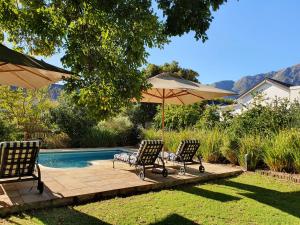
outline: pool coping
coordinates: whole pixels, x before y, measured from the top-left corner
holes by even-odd
[[[137,148],[129,146],[124,146],[126,147],[104,147],[86,148],[72,148],[54,149],[40,149],[40,153],[51,153],[68,152],[83,152],[88,150],[89,151],[96,151],[113,150],[122,150],[126,151],[131,152],[137,151]]]

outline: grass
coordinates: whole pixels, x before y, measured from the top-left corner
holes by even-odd
[[[174,225],[179,224],[252,224],[300,224],[300,185],[286,181],[281,181],[273,178],[251,173],[247,173],[235,178],[220,180],[200,185],[183,187],[172,190],[165,190],[158,192],[150,193],[124,198],[117,198],[79,206],[40,210],[34,211],[11,217],[1,221],[0,224],[20,224],[24,225],[39,224],[55,225],[62,224],[129,224],[148,224],[163,225],[170,224]]]

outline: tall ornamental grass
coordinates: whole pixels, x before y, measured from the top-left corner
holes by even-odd
[[[264,140],[259,136],[250,135],[240,138],[239,143],[239,150],[238,159],[239,165],[244,166],[245,166],[245,155],[247,154],[248,161],[248,165],[247,165],[249,170],[255,170],[256,167],[258,163],[263,158]]]
[[[204,131],[201,131],[200,140],[200,146],[199,151],[205,161],[212,163],[216,163],[221,161],[223,157],[222,153],[221,152],[221,148],[223,144],[224,133],[220,130],[215,128],[215,129],[208,130]]]
[[[297,167],[299,172],[299,159],[300,153],[299,155],[300,141],[300,132],[296,130],[286,130],[280,132],[267,142],[269,143],[265,146],[264,161],[268,166],[271,170],[278,171],[284,171],[289,172],[294,171]]]
[[[232,134],[226,134],[225,136],[224,134],[223,144],[221,148],[221,152],[226,159],[231,163],[235,165],[238,165],[239,149],[239,139],[236,135]]]

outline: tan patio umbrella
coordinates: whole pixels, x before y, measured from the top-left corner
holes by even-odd
[[[147,90],[142,93],[142,97],[141,102],[150,103],[158,103],[162,105],[162,138],[164,141],[164,109],[166,104],[170,104],[183,105],[191,104],[202,101],[202,100],[218,98],[228,96],[237,95],[233,92],[217,88],[210,86],[201,84],[180,78],[173,77],[171,73],[162,73],[160,74],[148,79],[148,81],[152,86]]]
[[[56,82],[62,79],[70,77],[72,75],[69,71],[56,67],[45,62],[26,55],[10,49],[1,44],[0,45],[0,84],[7,85],[16,86],[25,88],[34,89],[40,88]]]

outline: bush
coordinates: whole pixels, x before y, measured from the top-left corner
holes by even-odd
[[[200,140],[200,145],[199,152],[202,156],[204,160],[208,162],[215,163],[220,162],[223,158],[221,151],[221,148],[223,144],[224,134],[221,130],[215,128],[211,130],[201,131]]]
[[[285,130],[287,131],[282,131],[275,135],[274,138],[269,141],[265,148],[264,160],[271,170],[278,171],[284,171],[289,172],[295,170],[296,165],[295,162],[299,163],[299,158],[298,157],[300,145],[300,135],[299,131],[293,130]],[[296,162],[295,160],[296,157]]]
[[[164,137],[165,141],[164,142],[165,150],[168,151],[172,152],[176,152],[177,149],[179,145],[182,140],[191,139],[199,139],[199,133],[192,130],[183,130],[181,131],[165,131]],[[143,138],[146,139],[154,140],[155,139],[162,139],[162,134],[161,130],[147,129],[149,130],[143,130]]]
[[[224,138],[223,146],[221,147],[221,151],[224,157],[231,163],[235,165],[239,164],[238,163],[239,149],[239,139],[233,134],[226,134]]]
[[[218,111],[218,107],[214,105],[210,106],[207,106],[204,111],[200,118],[196,124],[195,126],[198,128],[209,129],[213,128],[220,124],[220,115]]]
[[[52,134],[47,136],[43,141],[43,143],[42,143],[44,148],[50,148],[48,149],[59,148],[67,148],[72,147],[71,145],[71,141],[68,135],[64,133],[60,133],[56,134]]]
[[[168,130],[178,130],[191,127],[194,126],[199,119],[201,115],[201,111],[199,109],[199,105],[197,104],[194,104],[190,105],[169,105],[165,107],[165,128]],[[154,119],[154,126],[157,130],[161,128],[162,114],[161,109],[160,107]]]
[[[245,166],[245,155],[248,154],[248,169],[251,170],[255,170],[257,165],[260,160],[262,160],[264,145],[264,140],[259,136],[250,135],[244,137],[239,140],[239,148],[238,161],[241,166]]]

